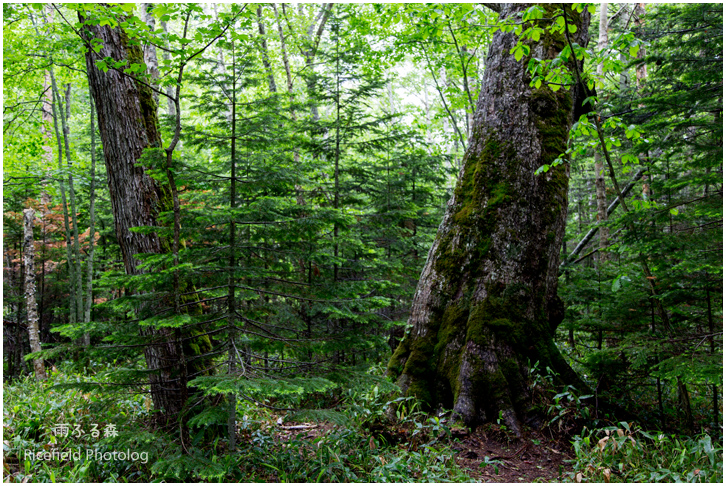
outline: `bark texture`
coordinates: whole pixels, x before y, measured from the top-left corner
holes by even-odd
[[[527,57],[519,62],[509,52],[518,40],[514,33],[496,32],[488,56],[471,138],[455,190],[430,251],[415,294],[409,323],[412,328],[389,361],[389,375],[396,377],[404,393],[416,396],[434,406],[452,407],[456,415],[468,425],[499,418],[499,413],[516,434],[531,402],[527,384],[528,366],[539,360],[541,367],[550,366],[566,382],[581,383],[555,347],[552,337],[565,312],[562,301],[557,297],[557,277],[567,209],[568,165],[562,165],[536,176],[536,169],[551,162],[565,151],[574,105],[573,92],[562,89],[555,93],[543,85],[539,90],[529,86],[530,78],[526,71]],[[546,31],[539,42],[531,45],[531,55],[542,59],[555,57],[566,43],[564,36]],[[589,14],[577,14],[568,8],[569,21],[577,26],[577,43],[586,45]],[[504,18],[530,7],[525,4],[502,4],[500,15]],[[551,17],[559,7],[545,3],[546,17]]]
[[[109,55],[115,60],[128,59],[131,63],[143,61],[140,47],[130,45],[122,29],[96,25],[86,25],[87,36],[101,39],[104,47],[97,56],[90,50],[85,54],[89,83],[96,107],[99,129],[102,140],[116,233],[127,274],[139,274],[144,271],[135,255],[143,253],[161,253],[170,251],[170,243],[160,238],[157,233],[132,232],[131,228],[142,226],[158,227],[157,218],[160,212],[172,210],[172,200],[170,188],[153,180],[139,162],[145,149],[162,147],[156,111],[157,107],[150,88],[132,78],[112,69],[104,73],[96,67],[95,61]],[[185,385],[181,379],[183,356],[171,330],[143,327],[140,332],[155,343],[144,348],[147,368],[154,371],[150,376],[152,398],[156,409],[163,410],[165,420],[175,422],[184,405]]]
[[[24,221],[24,255],[25,277],[25,293],[29,340],[31,352],[36,353],[41,351],[39,331],[39,321],[36,298],[35,272],[34,263],[34,245],[33,232],[35,213],[33,209],[28,208],[23,211]],[[47,377],[42,358],[34,358],[33,361],[35,376],[37,380],[46,380]]]

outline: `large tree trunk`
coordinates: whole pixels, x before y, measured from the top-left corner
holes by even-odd
[[[414,395],[431,405],[451,408],[469,426],[501,416],[517,434],[520,420],[527,415],[530,395],[527,384],[528,367],[539,361],[542,370],[549,365],[565,382],[582,383],[566,363],[553,342],[554,330],[563,318],[564,307],[557,294],[559,255],[565,228],[569,166],[561,165],[537,176],[536,169],[551,162],[565,151],[575,101],[572,92],[529,87],[530,77],[526,72],[527,56],[518,63],[510,51],[517,41],[513,33],[496,32],[489,51],[471,139],[455,190],[433,244],[415,294],[410,319],[411,329],[389,362],[389,374],[396,377],[405,394]],[[555,57],[565,45],[565,37],[546,30],[539,42],[531,45],[531,55],[542,59]],[[568,8],[569,22],[577,25],[577,43],[587,45],[588,13],[576,14]],[[500,15],[509,16],[530,7],[525,4],[504,4]],[[548,18],[560,7],[545,3]]]
[[[116,60],[127,59],[132,63],[141,63],[143,57],[140,48],[129,43],[125,33],[119,28],[95,25],[84,25],[91,36],[102,40],[104,46],[97,56],[91,49],[85,52],[89,84],[96,106],[99,128],[103,146],[116,233],[127,274],[142,273],[135,255],[145,253],[160,253],[169,251],[169,242],[162,240],[157,233],[132,232],[131,228],[143,226],[158,226],[157,218],[160,212],[172,210],[171,192],[168,186],[160,185],[149,176],[145,168],[137,165],[145,148],[161,148],[155,100],[149,87],[113,69],[103,72],[97,68],[95,61],[109,56]],[[152,398],[156,409],[163,410],[165,420],[175,422],[181,411],[186,394],[180,375],[181,352],[171,331],[167,329],[156,329],[150,326],[140,331],[156,344],[145,347],[146,365],[153,373],[150,377]]]

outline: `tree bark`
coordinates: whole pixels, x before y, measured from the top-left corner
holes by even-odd
[[[275,3],[271,3],[275,17],[278,33],[280,38],[282,55],[284,68],[285,68],[287,84],[287,89],[290,94],[293,92],[293,82],[287,50],[285,37],[280,20],[276,5]]]
[[[537,176],[535,170],[565,152],[574,107],[573,92],[529,87],[530,77],[526,70],[527,56],[518,63],[510,51],[518,40],[514,33],[496,32],[490,47],[471,138],[455,190],[430,251],[415,294],[409,323],[412,328],[389,361],[389,374],[396,377],[404,393],[416,396],[431,405],[453,408],[455,415],[468,425],[501,417],[516,434],[520,431],[520,421],[527,416],[530,394],[527,385],[529,366],[537,362],[558,372],[561,380],[582,387],[582,383],[561,356],[552,337],[565,312],[557,291],[559,256],[565,229],[569,165],[563,164]],[[546,60],[555,57],[565,45],[565,36],[545,31],[540,42],[531,45],[531,56]],[[578,14],[567,8],[569,21],[577,26],[578,44],[586,46],[589,13]],[[530,7],[523,4],[505,4],[500,15],[505,18]],[[543,3],[546,18],[554,15],[559,7]]]
[[[143,226],[152,227],[158,226],[157,218],[160,212],[172,210],[172,199],[170,187],[159,184],[148,175],[147,168],[138,165],[142,154],[147,148],[161,148],[155,102],[150,88],[112,69],[104,73],[96,67],[95,60],[108,56],[116,60],[127,59],[131,62],[142,62],[142,53],[139,47],[131,44],[122,29],[96,25],[85,25],[86,34],[102,40],[103,46],[97,57],[91,49],[85,52],[89,84],[96,106],[99,129],[103,147],[116,234],[127,274],[133,275],[142,273],[136,254],[169,252],[170,245],[155,233],[132,232],[131,228]],[[144,351],[147,366],[150,371],[151,393],[155,408],[163,411],[163,419],[175,423],[183,407],[183,398],[186,394],[179,376],[179,365],[182,359],[172,331],[148,326],[139,331],[154,343],[147,346]]]
[[[36,353],[41,351],[39,328],[39,321],[37,308],[36,295],[34,256],[34,245],[33,232],[35,213],[34,209],[28,208],[23,211],[24,221],[24,254],[25,276],[25,292],[29,339],[31,352]],[[40,381],[47,379],[43,359],[35,357],[33,362],[36,379]]]
[[[306,79],[309,97],[315,90],[315,81],[311,74],[314,72],[314,63],[318,48],[320,42],[324,31],[325,25],[332,11],[333,3],[326,3],[321,5],[320,10],[314,20],[308,26],[306,30],[306,35],[304,39],[304,45],[299,48],[305,60],[305,64],[306,72],[311,73]],[[313,122],[319,121],[319,111],[316,103],[311,103],[311,113]],[[299,10],[302,16],[303,9],[303,5],[299,3]]]
[[[604,250],[608,247],[609,230],[605,223],[606,223],[608,215],[607,211],[606,190],[604,171],[604,167],[599,150],[596,150],[594,154],[594,164],[596,188],[598,222],[600,226],[599,233],[600,233],[599,244],[600,251],[598,257],[600,262],[608,260],[608,253]],[[599,32],[598,43],[598,51],[602,52],[607,46],[608,40],[607,26],[608,28],[608,2],[602,2],[600,6]],[[597,70],[598,77],[603,77],[603,63],[598,63]]]
[[[267,74],[269,89],[271,93],[276,93],[277,89],[270,61],[268,45],[267,44],[266,33],[263,21],[262,7],[260,4],[256,10],[258,29],[260,36],[260,51],[264,68]]]
[[[645,3],[637,3],[634,8],[634,14],[635,18],[634,23],[639,32],[643,30],[645,13]],[[645,62],[640,62],[636,67],[636,84],[639,92],[644,87],[647,76],[647,67]],[[646,53],[645,49],[641,47],[637,54],[637,59],[642,60],[646,57]]]
[[[173,87],[169,85],[165,87],[167,106],[167,115],[171,117],[176,117],[176,110],[175,105],[173,99]],[[170,53],[166,50],[162,50],[162,59],[166,62],[170,61]],[[161,21],[160,24],[163,31],[166,36],[168,33],[168,27],[166,21]],[[168,42],[165,42],[167,48],[169,47]]]
[[[91,312],[93,301],[93,272],[94,260],[95,238],[95,175],[96,157],[95,118],[94,116],[95,108],[92,95],[90,97],[90,124],[91,138],[90,142],[91,160],[89,207],[89,240],[87,280],[87,297],[85,305],[83,322],[87,323],[91,322]],[[89,347],[91,342],[90,337],[90,332],[84,333],[84,346]]]

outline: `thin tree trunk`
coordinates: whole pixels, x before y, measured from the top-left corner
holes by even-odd
[[[647,68],[646,63],[643,61],[636,66],[636,83],[638,91],[641,91],[644,87],[647,76]],[[634,14],[635,18],[634,23],[639,30],[642,30],[645,22],[644,18],[645,14],[645,3],[636,3],[634,10]],[[646,52],[642,46],[638,52],[636,58],[642,60],[645,58]]]
[[[58,106],[55,97],[51,105],[52,109],[53,121],[57,144],[59,178],[58,179],[60,188],[63,211],[67,260],[69,272],[69,322],[77,322],[76,308],[75,267],[72,249],[72,235],[70,227],[70,221],[64,179],[61,175],[63,171],[63,162],[62,137],[58,127],[58,112],[62,111],[62,107]],[[53,84],[55,84],[52,66],[49,73]],[[56,88],[51,91],[55,94]]]
[[[630,77],[627,69],[623,69],[619,77],[619,91],[624,94],[628,89],[630,82]],[[627,4],[623,4],[624,12],[621,16],[621,23],[623,31],[628,29],[629,16],[628,14],[629,10]],[[627,55],[621,52],[619,58],[623,65],[627,65],[628,63]]]
[[[94,101],[89,89],[90,113],[91,145],[91,158],[89,208],[89,242],[87,280],[87,295],[84,318],[85,323],[91,322],[91,312],[93,300],[93,272],[94,260],[95,238],[95,168],[96,164],[95,113]],[[84,333],[84,346],[90,347],[90,332]]]
[[[25,290],[26,310],[28,325],[28,329],[31,352],[36,353],[40,352],[41,348],[39,330],[39,322],[37,310],[34,258],[34,247],[33,232],[35,213],[34,209],[28,208],[23,211],[24,221],[24,254],[25,276]],[[37,380],[42,381],[47,379],[43,359],[36,357],[33,361],[35,376]]]
[[[659,410],[659,415],[661,427],[661,430],[665,430],[665,416],[663,402],[662,390],[662,386],[660,377],[657,377],[656,380],[657,391]]]
[[[260,4],[256,10],[258,29],[260,36],[261,53],[263,65],[267,74],[269,89],[271,93],[276,93],[277,89],[269,57],[269,53],[262,13],[262,7]]]
[[[677,376],[677,383],[678,393],[681,409],[680,411],[683,418],[685,428],[689,433],[693,433],[694,429],[694,421],[689,392],[686,384],[682,381],[681,376]]]
[[[339,29],[340,25],[337,18],[334,26],[335,32],[336,62],[336,104],[335,149],[334,174],[334,207],[336,211],[339,210],[339,195],[340,191],[339,176],[340,154],[340,112],[341,104],[340,95],[341,83],[339,42],[340,40],[339,36],[340,34]],[[338,283],[339,277],[339,267],[337,261],[339,254],[339,244],[338,240],[339,234],[339,225],[336,219],[334,226],[334,264],[333,281]]]
[[[60,115],[68,174],[68,185],[70,200],[70,221],[73,231],[72,236],[73,240],[72,253],[73,258],[70,263],[73,267],[73,277],[69,284],[73,289],[72,294],[74,298],[71,302],[73,309],[71,315],[77,318],[71,322],[78,322],[82,320],[83,310],[82,270],[81,266],[80,249],[78,229],[78,217],[73,176],[73,164],[70,152],[70,130],[68,124],[68,117],[70,114],[70,97],[71,89],[70,85],[67,86],[65,108],[55,79],[52,67],[50,71],[51,84],[54,97],[58,107],[57,111]],[[67,242],[71,239],[69,234]]]
[[[276,20],[277,28],[279,35],[281,44],[281,48],[283,63],[285,70],[286,74],[287,86],[288,93],[292,94],[293,90],[293,83],[287,49],[286,42],[277,8],[275,3],[271,3]]]
[[[280,38],[281,52],[286,75],[287,91],[290,96],[290,100],[292,104],[293,87],[293,79],[291,73],[289,58],[285,37],[276,4],[272,3],[271,5],[275,16],[278,33]],[[293,158],[295,163],[299,163],[300,159],[300,151],[298,147],[294,147]],[[296,121],[297,117],[293,107],[291,104],[290,112],[292,121]]]
[[[236,226],[234,217],[230,217],[229,246],[228,301],[228,316],[229,338],[228,351],[229,375],[233,377],[236,375],[236,347],[235,343],[236,333],[236,290],[234,277],[236,264],[235,252],[236,238]],[[231,171],[230,194],[230,210],[234,211],[236,207],[236,78],[236,68],[235,43],[232,39],[232,86],[231,127],[230,156]],[[233,452],[236,447],[236,415],[237,397],[235,393],[229,393],[228,398],[229,405],[228,416],[228,451]]]
[[[707,283],[706,289],[707,311],[707,317],[710,337],[709,338],[710,351],[713,356],[716,352],[714,335],[715,329],[712,312],[711,297],[710,290]],[[713,408],[714,424],[717,427],[719,423],[718,392],[718,386],[714,384],[712,387]]]
[[[332,11],[333,3],[326,3],[321,6],[320,10],[315,18],[307,27],[305,40],[307,44],[305,47],[300,49],[305,61],[306,71],[312,74],[314,67],[314,62],[319,44],[321,40],[325,25]],[[319,121],[319,111],[316,103],[311,103],[311,113],[313,122]],[[311,96],[315,88],[315,82],[313,76],[308,76],[307,81],[308,95]],[[302,12],[303,4],[299,4],[300,13]]]
[[[450,21],[447,21],[447,26],[455,46],[459,58],[462,71],[464,90],[469,102],[469,110],[472,114],[475,110],[475,106],[469,86],[469,80],[465,58],[467,52],[465,47],[460,48],[456,37],[451,26]]]
[[[144,46],[144,61],[147,67],[147,72],[151,78],[151,84],[156,87],[158,87],[159,72],[158,65],[158,60],[156,48],[153,44],[149,43]],[[155,18],[152,12],[153,4],[149,3],[141,3],[140,7],[142,19],[152,32],[155,30]],[[154,101],[158,104],[158,93],[153,92]]]
[[[75,190],[73,175],[73,164],[69,146],[70,142],[70,133],[69,122],[71,111],[71,84],[67,84],[66,88],[65,105],[65,117],[61,117],[63,127],[64,145],[69,173],[68,177],[69,183],[69,192],[71,204],[71,220],[73,224],[73,231],[74,245],[73,249],[76,269],[76,312],[78,321],[82,321],[83,317],[83,299],[82,270],[82,262],[80,250],[78,212],[76,203]]]
[[[467,424],[500,418],[518,435],[520,419],[527,415],[532,402],[527,384],[528,366],[536,362],[559,373],[561,380],[581,388],[585,387],[557,350],[552,335],[564,316],[564,306],[557,294],[559,256],[564,235],[567,206],[568,164],[563,164],[537,176],[536,169],[551,162],[566,150],[574,102],[572,92],[529,87],[530,77],[526,71],[528,57],[518,62],[510,52],[517,41],[515,33],[498,31],[492,39],[471,138],[455,190],[428,257],[415,294],[409,322],[411,329],[389,362],[389,375],[397,377],[403,393],[417,396],[433,407],[446,406]],[[551,60],[566,46],[564,36],[545,29],[541,42],[531,45],[531,56]],[[579,45],[587,45],[588,11],[579,14],[567,8],[569,19],[576,22]],[[504,4],[501,15],[508,18],[530,7],[526,4]],[[559,7],[542,3],[546,17],[552,17]]]
[[[425,48],[422,50],[424,54],[430,73],[435,84],[436,89],[439,94],[443,106],[448,115],[453,127],[453,130],[456,132],[463,147],[466,149],[466,145],[463,137],[459,129],[455,119],[447,103],[443,92],[439,84],[434,70],[429,58],[428,53]]]
[[[594,156],[594,164],[596,187],[597,206],[598,222],[600,226],[599,250],[599,259],[601,263],[608,260],[606,249],[608,245],[609,234],[609,230],[606,224],[608,213],[607,214],[606,188],[603,165],[600,152],[596,150]],[[607,46],[608,40],[607,25],[608,27],[608,3],[604,2],[600,4],[600,15],[599,28],[598,49],[601,53]],[[599,63],[597,67],[597,73],[599,77],[603,77],[603,63]]]
[[[166,86],[165,88],[167,104],[167,116],[172,117],[176,117],[176,109],[175,104],[173,100],[173,94],[174,94],[172,86]],[[164,49],[162,52],[162,58],[166,64],[170,61],[170,53]],[[166,21],[161,21],[160,24],[163,31],[165,35],[168,35],[168,27]],[[166,42],[166,47],[169,48],[168,42]]]

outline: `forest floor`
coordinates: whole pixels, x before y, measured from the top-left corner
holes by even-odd
[[[524,482],[558,482],[563,480],[564,473],[572,468],[565,460],[572,459],[569,445],[558,442],[538,432],[530,432],[528,437],[518,440],[509,440],[506,436],[490,427],[484,426],[476,429],[465,436],[459,438],[459,443],[453,445],[453,449],[457,451],[456,463],[475,480],[483,482],[511,483]]]
[[[491,425],[484,425],[472,431],[453,431],[453,439],[451,447],[456,453],[456,462],[461,469],[474,480],[480,482],[503,483],[561,482],[566,479],[563,475],[572,468],[567,461],[573,458],[569,443],[556,440],[537,431],[529,431],[526,438],[516,439]],[[305,440],[315,439],[330,432],[337,427],[329,422],[315,423],[292,424],[280,427],[277,437],[281,442],[285,442],[301,432],[305,432]]]

